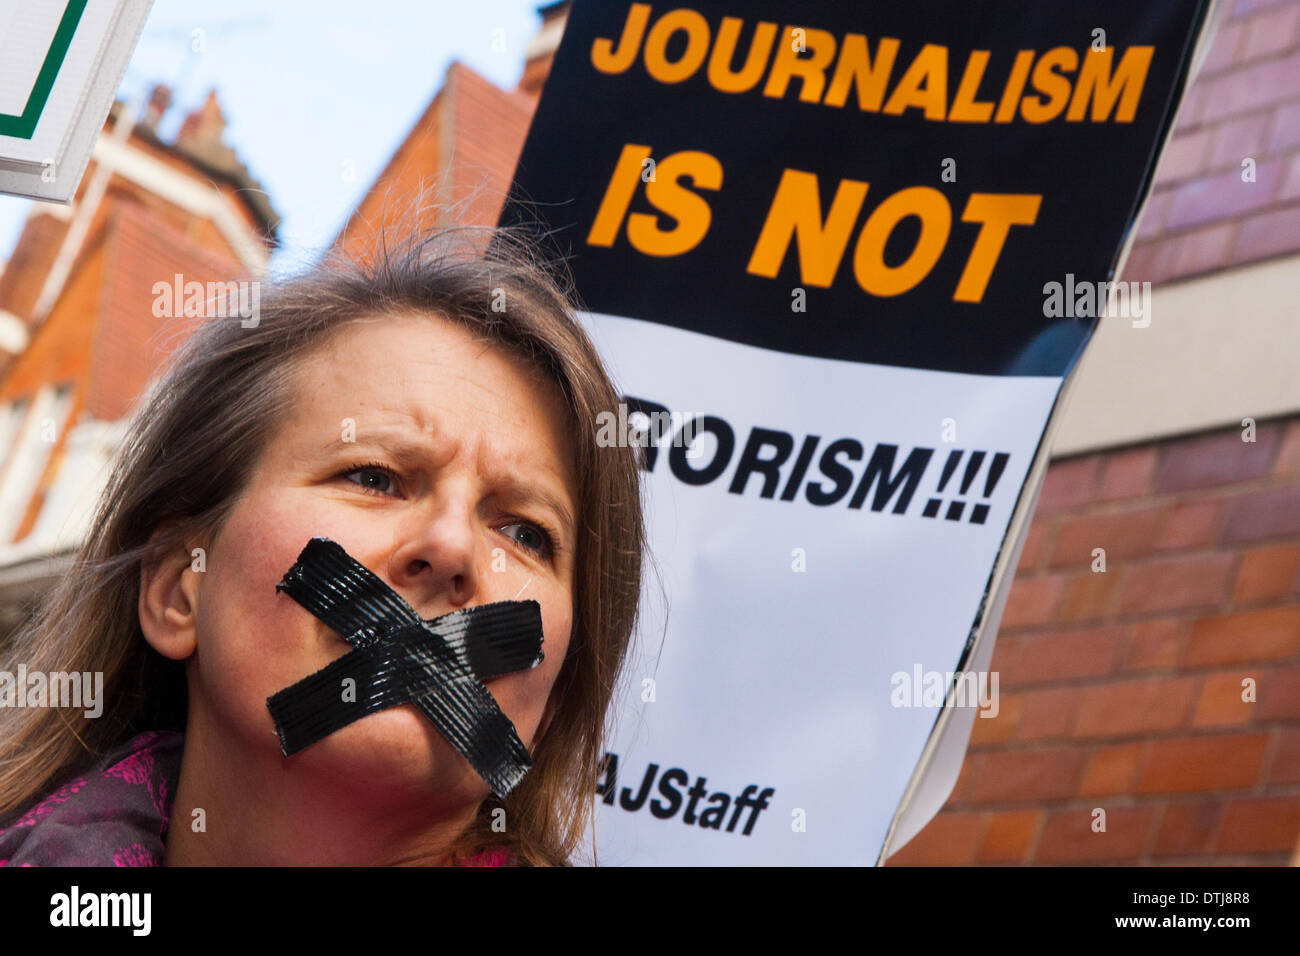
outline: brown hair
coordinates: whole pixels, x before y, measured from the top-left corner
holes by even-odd
[[[616,411],[619,399],[595,350],[574,317],[571,283],[524,227],[455,226],[434,230],[381,230],[363,255],[331,254],[304,274],[266,285],[256,326],[246,329],[238,319],[208,319],[196,325],[141,401],[129,424],[88,531],[68,570],[5,654],[40,671],[103,671],[105,709],[96,720],[73,708],[0,708],[0,816],[19,810],[81,766],[144,729],[184,730],[187,697],[183,665],[160,657],[144,640],[138,619],[140,565],[195,538],[210,540],[220,528],[293,396],[292,377],[298,364],[340,329],[365,316],[419,313],[454,321],[540,370],[563,394],[576,449],[578,539],[574,574],[572,631],[568,654],[555,683],[558,710],[535,752],[533,769],[503,802],[489,797],[451,853],[456,862],[489,847],[504,846],[518,864],[566,865],[590,822],[610,702],[637,616],[644,542],[638,469],[632,448],[599,445],[595,423],[601,411]],[[492,832],[491,811],[506,807],[507,832]]]

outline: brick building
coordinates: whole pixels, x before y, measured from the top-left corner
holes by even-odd
[[[1079,371],[1002,621],[992,666],[1001,673],[1001,711],[995,719],[977,719],[962,773],[947,804],[922,832],[890,860],[892,864],[1108,864],[1285,863],[1296,857],[1300,832],[1300,1],[1237,0],[1231,1],[1180,113],[1122,278],[1154,283],[1151,328],[1103,320]],[[1106,549],[1106,573],[1092,571],[1095,548]],[[1091,830],[1096,808],[1106,810],[1106,832]],[[1246,678],[1255,681],[1255,703],[1242,700]]]
[[[156,131],[170,103],[169,90],[156,86],[143,116],[129,124],[124,103],[114,103],[71,207],[36,201],[0,278],[0,639],[13,629],[64,566],[80,536],[128,412],[176,342],[154,310],[154,283],[179,275],[205,284],[263,274],[279,220],[261,188],[223,140],[225,121],[215,93],[186,118],[173,142],[161,141]]]

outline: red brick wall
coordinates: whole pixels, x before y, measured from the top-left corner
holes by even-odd
[[[1219,31],[1180,112],[1174,134],[1166,148],[1124,277],[1131,280],[1162,282],[1300,251],[1300,0],[1223,0],[1227,7]],[[1242,181],[1242,161],[1248,158],[1255,160],[1255,181]]]
[[[37,215],[27,220],[9,259],[0,270],[0,308],[24,319],[29,316],[38,299],[50,266],[67,231],[68,223],[49,215]]]
[[[1058,461],[1050,467],[998,634],[992,666],[1000,675],[1000,713],[993,719],[977,718],[962,773],[945,808],[890,864],[1287,863],[1300,840],[1300,417],[1258,424],[1255,443],[1243,442],[1240,428]],[[1256,681],[1256,702],[1242,702],[1242,680]],[[1092,831],[1095,807],[1106,810],[1106,832]],[[1094,548],[1105,548],[1106,571],[1093,572]]]

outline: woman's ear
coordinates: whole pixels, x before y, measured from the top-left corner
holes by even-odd
[[[155,559],[142,562],[138,610],[141,628],[146,641],[164,657],[175,660],[185,660],[193,654],[197,646],[197,626],[199,574],[191,565],[191,555],[188,549],[175,548],[165,551]],[[151,542],[165,532],[159,528],[151,537]]]

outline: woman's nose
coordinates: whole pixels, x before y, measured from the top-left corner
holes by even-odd
[[[426,504],[413,506],[400,517],[390,558],[390,573],[392,582],[424,617],[434,616],[428,609],[435,607],[462,607],[473,599],[478,589],[476,509],[470,496],[452,487],[445,487]]]

